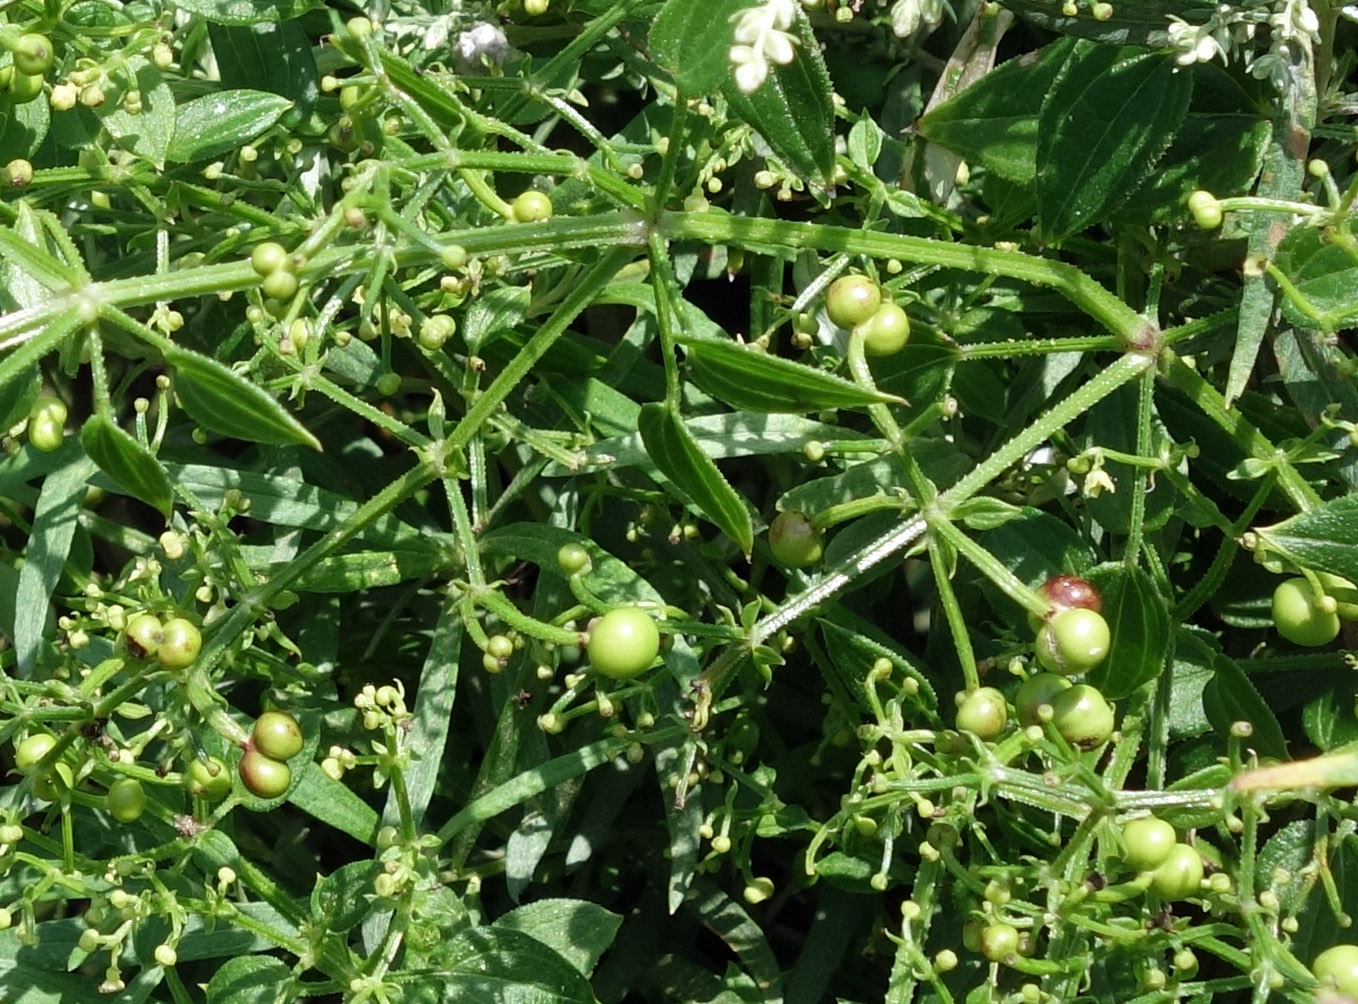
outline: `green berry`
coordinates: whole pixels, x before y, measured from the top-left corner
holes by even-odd
[[[991,962],[1003,962],[1016,956],[1019,948],[1019,931],[1008,923],[991,923],[980,930],[979,941],[980,952]]]
[[[956,724],[958,729],[972,733],[982,740],[992,740],[1003,732],[1008,720],[1008,708],[1003,694],[994,688],[984,687],[967,694],[957,711]]]
[[[291,785],[291,770],[287,764],[268,756],[256,749],[248,749],[242,756],[238,769],[241,780],[246,789],[256,796],[263,799],[272,799],[283,795]]]
[[[1311,971],[1324,988],[1330,989],[1347,998],[1358,998],[1358,946],[1347,944],[1339,944],[1325,950],[1315,958]]]
[[[866,276],[855,274],[838,278],[830,286],[826,294],[826,310],[830,320],[841,328],[852,329],[869,320],[881,306],[881,291],[877,284]]]
[[[1058,694],[1072,686],[1071,682],[1067,677],[1056,674],[1043,672],[1035,674],[1027,679],[1019,688],[1015,698],[1015,708],[1020,723],[1025,727],[1040,724],[1042,720],[1039,713],[1041,707],[1045,705],[1050,706]]]
[[[436,314],[427,318],[421,326],[417,337],[420,345],[428,351],[438,351],[456,331],[457,327],[456,321],[452,316],[444,314]]]
[[[559,570],[566,576],[572,576],[583,573],[589,568],[591,561],[589,554],[585,547],[578,543],[571,542],[561,546],[557,553],[557,562]]]
[[[514,221],[522,223],[542,222],[550,218],[553,213],[553,206],[550,197],[544,193],[534,189],[530,189],[518,194],[511,206]]]
[[[163,637],[163,628],[159,618],[149,612],[136,615],[129,620],[124,630],[124,644],[129,654],[138,659],[149,659],[155,656]]]
[[[195,759],[190,763],[184,774],[184,784],[187,791],[192,795],[214,801],[224,798],[230,792],[231,782],[229,770],[222,760],[216,757],[210,757],[206,760]]]
[[[288,251],[280,244],[272,241],[266,241],[254,247],[251,253],[251,265],[256,274],[263,278],[277,271],[288,267],[289,259]]]
[[[1199,892],[1204,873],[1202,858],[1194,848],[1188,844],[1176,843],[1169,851],[1164,862],[1155,869],[1152,875],[1151,888],[1165,901],[1182,900]]]
[[[1177,841],[1176,831],[1171,824],[1155,817],[1145,817],[1128,821],[1122,828],[1121,835],[1124,848],[1123,859],[1129,867],[1138,872],[1151,871],[1161,866],[1169,857]]]
[[[602,675],[617,679],[627,679],[637,676],[650,666],[658,654],[660,639],[655,620],[638,607],[618,607],[602,616],[591,628],[588,646],[588,653],[591,664]]]
[[[1080,749],[1089,750],[1100,746],[1111,737],[1115,723],[1113,710],[1100,691],[1086,684],[1078,684],[1058,693],[1051,701],[1053,713],[1051,721],[1056,730],[1066,741]]]
[[[822,558],[823,548],[820,536],[810,519],[805,514],[795,511],[782,512],[773,520],[768,533],[769,545],[775,559],[779,564],[792,568],[801,568],[817,563]]]
[[[299,285],[296,275],[284,268],[278,268],[263,277],[261,284],[261,290],[268,297],[282,301],[291,299],[297,292]]]
[[[300,725],[294,716],[286,712],[278,710],[270,710],[262,713],[256,720],[252,730],[251,739],[252,746],[266,756],[278,760],[288,760],[300,753],[304,745],[304,738]]]
[[[1275,589],[1272,600],[1272,616],[1279,634],[1294,644],[1311,647],[1326,645],[1338,637],[1340,621],[1337,611],[1324,612],[1319,606],[1317,597],[1308,580],[1303,577],[1294,577],[1281,582]]]
[[[895,303],[885,302],[864,322],[854,330],[864,339],[864,354],[874,357],[891,356],[901,351],[907,344],[910,333],[909,318],[903,309]]]
[[[1050,671],[1067,675],[1079,675],[1087,672],[1102,662],[1107,655],[1111,644],[1111,634],[1106,620],[1096,611],[1084,608],[1073,608],[1060,611],[1039,630],[1035,646],[1039,661]]]
[[[202,647],[202,639],[200,631],[193,623],[182,617],[176,617],[165,623],[162,630],[160,643],[156,650],[156,658],[163,667],[174,670],[183,669],[192,664]]]
[[[22,773],[28,772],[43,760],[56,744],[56,737],[45,733],[35,733],[30,735],[17,744],[15,752],[15,767]]]
[[[18,73],[30,75],[44,75],[54,63],[54,54],[51,41],[44,35],[36,33],[27,33],[20,36],[13,50],[13,65]]]
[[[140,782],[134,778],[124,777],[113,782],[106,795],[106,807],[115,820],[122,823],[132,823],[143,814],[147,800],[146,794]]]

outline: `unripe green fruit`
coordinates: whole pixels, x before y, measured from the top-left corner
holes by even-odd
[[[991,962],[1002,962],[1015,956],[1019,947],[1019,931],[1008,923],[992,923],[984,927],[980,932],[979,945],[981,953]]]
[[[571,576],[582,573],[588,569],[591,562],[588,551],[580,544],[572,542],[562,545],[557,554],[557,566],[564,575]]]
[[[1044,705],[1051,705],[1057,695],[1073,685],[1067,677],[1056,674],[1043,672],[1031,676],[1020,686],[1015,698],[1015,708],[1020,723],[1025,727],[1041,724],[1039,709]]]
[[[65,433],[62,424],[53,420],[49,415],[44,414],[29,420],[27,431],[28,440],[32,446],[40,452],[49,453],[53,452],[60,448],[64,440]]]
[[[957,728],[974,734],[982,740],[992,740],[1003,732],[1008,720],[1008,710],[1004,695],[994,688],[985,687],[969,693],[958,709],[956,719]]]
[[[34,177],[34,169],[31,162],[22,158],[16,158],[4,166],[3,173],[4,184],[10,187],[21,188],[31,183]]]
[[[193,663],[202,647],[202,638],[199,629],[191,622],[184,618],[176,617],[165,623],[162,629],[160,643],[156,651],[156,658],[163,667],[174,670],[186,668]]]
[[[1132,820],[1123,825],[1121,836],[1124,847],[1123,861],[1136,872],[1150,871],[1158,868],[1168,859],[1177,841],[1176,831],[1170,823],[1155,817],[1145,817]]]
[[[1202,858],[1194,848],[1187,844],[1177,843],[1170,850],[1164,862],[1153,871],[1151,887],[1161,898],[1170,901],[1182,900],[1199,892],[1204,873]]]
[[[1044,667],[1054,672],[1066,675],[1077,675],[1085,673],[1097,666],[1107,656],[1111,643],[1111,634],[1107,623],[1100,613],[1086,608],[1073,608],[1059,612],[1039,630],[1035,645],[1037,657]]]
[[[19,37],[12,53],[14,67],[18,73],[30,75],[43,75],[50,69],[54,61],[54,54],[51,41],[44,35],[36,33],[26,33]]]
[[[768,541],[775,560],[786,567],[797,568],[807,567],[819,561],[824,553],[820,536],[810,519],[803,513],[795,511],[782,512],[773,520],[768,533]]]
[[[224,798],[230,791],[231,781],[227,766],[218,757],[210,757],[206,760],[194,759],[188,766],[184,774],[184,787],[192,795],[214,801]]]
[[[1066,741],[1083,750],[1090,750],[1104,743],[1111,737],[1115,722],[1113,709],[1097,689],[1089,685],[1079,684],[1061,692],[1054,697],[1051,704],[1053,710],[1052,725]]]
[[[1336,601],[1336,613],[1343,621],[1358,620],[1358,588],[1350,581],[1340,576],[1318,571],[1317,575],[1327,593],[1334,594]]]
[[[114,819],[122,823],[131,823],[143,814],[148,799],[140,782],[134,778],[125,777],[117,780],[110,786],[106,798],[107,809]]]
[[[299,285],[297,277],[290,271],[282,267],[271,272],[262,279],[261,289],[265,296],[282,301],[290,300],[297,292]]]
[[[895,303],[887,302],[882,304],[871,317],[856,328],[855,332],[863,336],[864,354],[874,357],[891,356],[901,351],[908,343],[910,332],[909,318],[903,309]]]
[[[17,744],[15,754],[15,767],[21,772],[26,773],[35,767],[55,747],[57,739],[53,736],[45,733],[36,733],[27,737]]]
[[[827,290],[825,303],[827,314],[832,322],[842,328],[851,329],[869,320],[881,306],[881,291],[877,284],[864,275],[848,275],[836,279]]]
[[[287,764],[268,756],[256,749],[249,749],[243,754],[238,769],[241,780],[246,789],[256,796],[263,799],[272,799],[283,795],[288,789],[291,783],[291,771]]]
[[[1197,190],[1190,194],[1188,201],[1188,208],[1195,221],[1200,228],[1206,230],[1214,229],[1220,226],[1223,220],[1223,213],[1219,201],[1209,192],[1202,190]]]
[[[254,271],[262,278],[288,266],[289,256],[287,251],[282,245],[272,241],[266,241],[254,247],[251,253],[251,264]]]
[[[591,627],[588,648],[589,659],[595,670],[605,676],[617,679],[627,679],[637,676],[650,666],[658,654],[660,638],[655,622],[648,614],[636,607],[619,607],[606,613]]]
[[[553,205],[549,196],[542,192],[533,189],[529,189],[519,194],[511,205],[514,220],[521,223],[541,222],[550,218],[553,213]]]
[[[278,760],[288,760],[300,753],[304,745],[304,737],[300,726],[295,717],[285,711],[270,710],[262,713],[256,720],[252,730],[251,741],[254,748],[266,756]]]
[[[452,316],[444,314],[436,314],[427,318],[420,328],[418,336],[419,345],[432,352],[442,348],[447,341],[456,331],[457,325],[455,320]]]
[[[1272,616],[1279,634],[1295,644],[1311,647],[1328,644],[1338,636],[1340,621],[1337,611],[1325,612],[1319,608],[1316,595],[1309,582],[1303,577],[1294,577],[1281,582],[1275,589],[1272,600]]]
[[[1358,946],[1346,944],[1332,946],[1320,953],[1315,959],[1312,965],[1312,972],[1323,988],[1334,990],[1347,998],[1358,998]]]
[[[163,628],[159,618],[149,613],[143,613],[135,616],[129,620],[124,631],[124,644],[129,654],[138,659],[149,659],[155,656],[163,637]]]
[[[14,72],[9,79],[7,89],[15,104],[24,104],[42,95],[45,79],[42,74],[25,74],[21,72]]]

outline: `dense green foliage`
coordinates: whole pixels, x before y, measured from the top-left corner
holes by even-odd
[[[620,1002],[1021,1004],[1317,1001],[1358,987],[1358,835],[1354,647],[1358,640],[1358,395],[1351,325],[1358,314],[1352,7],[1321,1],[857,0],[308,0],[15,0],[0,12],[0,746],[0,998],[9,1004],[73,1001]]]

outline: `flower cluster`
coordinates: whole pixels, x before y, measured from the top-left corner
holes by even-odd
[[[1262,3],[1257,0],[1250,7],[1243,7],[1220,3],[1205,24],[1194,25],[1170,14],[1167,32],[1170,45],[1177,51],[1176,60],[1181,66],[1210,61],[1219,56],[1225,61],[1233,48],[1243,48],[1255,39],[1258,25],[1268,25],[1269,50],[1261,55],[1245,49],[1244,57],[1253,77],[1270,79],[1277,86],[1282,85],[1287,73],[1288,59],[1285,49],[1293,42],[1306,46],[1318,40],[1319,20],[1305,0],[1271,0]]]
[[[779,65],[787,65],[794,59],[797,38],[788,30],[793,26],[797,12],[797,0],[766,0],[758,6],[741,11],[732,17],[734,44],[729,51],[737,86],[744,94],[752,93],[762,85],[768,74],[770,61]]]
[[[941,23],[946,9],[944,0],[897,0],[890,10],[890,20],[893,33],[898,37],[904,38],[914,34],[922,26],[931,30]]]

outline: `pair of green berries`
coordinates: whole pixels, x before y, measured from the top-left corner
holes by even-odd
[[[827,315],[833,323],[852,332],[854,337],[862,339],[864,351],[868,356],[880,357],[893,355],[902,350],[909,340],[910,328],[908,316],[900,306],[892,302],[883,300],[881,287],[871,279],[859,273],[836,278],[827,291],[825,301]]]
[[[261,291],[269,300],[281,303],[292,299],[300,286],[295,271],[297,266],[291,255],[282,245],[272,241],[265,241],[254,247],[250,260],[252,268],[261,279]]]
[[[11,48],[12,63],[0,68],[0,84],[15,104],[23,104],[35,99],[42,93],[46,74],[55,61],[55,53],[50,39],[39,33],[24,33],[17,38]]]
[[[292,773],[287,761],[303,750],[304,738],[300,725],[290,713],[270,709],[257,718],[237,768],[243,787],[260,799],[272,799],[282,796],[291,787]],[[213,801],[223,799],[231,790],[230,771],[220,758],[210,756],[193,760],[184,773],[184,786],[191,795]]]
[[[130,618],[124,630],[124,644],[129,654],[139,659],[156,659],[165,669],[182,670],[191,665],[197,657],[202,647],[201,631],[191,621],[182,617],[175,617],[163,622],[156,614],[142,613]]]
[[[1179,841],[1175,828],[1168,822],[1153,816],[1132,819],[1123,825],[1120,836],[1123,846],[1123,862],[1139,874],[1150,874],[1150,889],[1166,902],[1183,900],[1199,892],[1204,876],[1203,858],[1192,845]]]
[[[1291,577],[1278,584],[1272,596],[1272,616],[1279,635],[1296,644],[1309,647],[1324,646],[1338,637],[1342,620],[1358,620],[1358,594],[1353,583],[1337,575],[1318,571],[1316,578],[1324,592],[1317,592],[1309,579],[1302,576]]]
[[[653,664],[659,653],[661,638],[655,621],[643,608],[632,606],[622,606],[609,611],[591,623],[588,633],[587,654],[592,667],[602,675],[614,679],[631,679],[641,674]],[[587,574],[592,569],[592,560],[588,551],[582,544],[571,542],[561,546],[557,554],[557,567],[564,576],[573,577]],[[512,651],[512,642],[506,637],[498,646],[506,659]],[[486,656],[487,664],[495,655],[488,644]],[[489,643],[496,643],[496,638],[492,636]]]
[[[64,402],[58,398],[49,394],[42,394],[35,401],[29,411],[27,430],[28,439],[32,446],[40,452],[49,453],[59,449],[64,439],[68,409]]]
[[[1049,722],[1060,736],[1072,745],[1083,750],[1095,749],[1108,741],[1115,729],[1114,709],[1098,689],[1086,684],[1074,684],[1066,677],[1051,673],[1038,673],[1024,681],[1015,696],[1014,707],[1020,724],[1026,727]],[[993,687],[982,687],[961,696],[955,720],[957,728],[987,741],[999,738],[1009,723],[1009,706],[1003,693]]]

